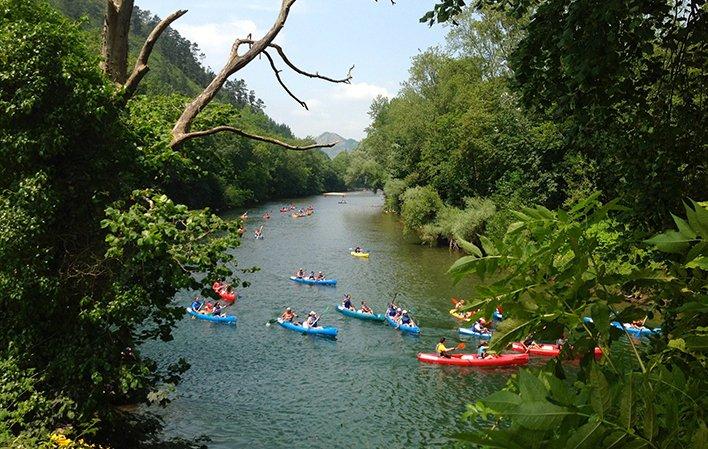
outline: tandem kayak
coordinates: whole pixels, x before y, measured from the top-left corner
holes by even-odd
[[[420,361],[426,363],[448,365],[465,366],[493,367],[527,365],[529,361],[528,354],[511,354],[489,355],[484,358],[480,358],[475,354],[451,354],[451,358],[441,357],[437,354],[433,353],[418,353],[416,358]]]
[[[235,291],[229,292],[225,290],[225,286],[215,281],[211,288],[219,295],[219,297],[223,300],[227,302],[232,303],[236,300],[237,294]]]
[[[214,322],[226,324],[235,324],[237,320],[237,316],[229,315],[217,316],[209,314],[205,314],[194,311],[190,306],[186,310],[188,314],[189,314],[198,319]]]
[[[661,328],[656,328],[652,329],[645,327],[637,328],[632,326],[628,323],[623,324],[617,321],[614,321],[610,323],[611,326],[621,330],[624,330],[631,335],[638,337],[647,337],[653,335],[657,335],[661,334]]]
[[[291,330],[304,334],[318,335],[330,337],[336,337],[338,330],[334,327],[306,327],[287,321],[285,321],[281,318],[276,319],[280,325],[285,328]]]
[[[337,305],[336,310],[346,316],[352,317],[364,320],[377,321],[384,321],[385,319],[384,314],[376,314],[366,313],[359,311],[347,309],[341,305]]]
[[[369,252],[359,252],[351,251],[350,254],[355,257],[366,258],[368,258],[370,254]]]
[[[472,320],[477,311],[465,312],[459,312],[456,308],[455,310],[454,308],[449,310],[449,314],[455,318],[467,322]]]
[[[300,283],[314,285],[336,285],[337,281],[334,279],[330,279],[318,280],[303,278],[299,278],[295,276],[291,276],[289,280]]]
[[[385,319],[388,324],[393,327],[403,332],[413,334],[415,335],[420,334],[420,329],[418,326],[404,325],[400,325],[391,317],[385,314]]]
[[[472,327],[468,328],[463,328],[461,327],[457,329],[460,334],[473,336],[483,340],[487,340],[491,339],[492,335],[492,333],[482,333],[475,331]]]
[[[535,346],[527,347],[521,342],[514,342],[511,349],[516,352],[525,352],[531,355],[550,357],[557,357],[561,351],[561,346],[554,344],[539,344]],[[602,354],[601,348],[596,347],[594,351],[595,358],[597,359],[601,358]]]

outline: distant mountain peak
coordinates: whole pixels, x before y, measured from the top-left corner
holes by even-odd
[[[336,133],[330,132],[325,132],[315,138],[315,143],[323,145],[338,142],[337,144],[330,148],[325,148],[321,149],[331,158],[334,158],[338,154],[343,151],[349,152],[356,148],[360,142],[354,139],[347,139]]]

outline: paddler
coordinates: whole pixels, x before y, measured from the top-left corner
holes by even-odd
[[[290,307],[287,307],[283,313],[281,314],[280,318],[288,322],[292,322],[295,317],[297,316],[292,310]]]
[[[297,278],[302,279],[305,275],[304,269],[302,268],[301,268],[297,271],[296,276]]]
[[[486,334],[490,333],[489,329],[486,326],[486,322],[483,318],[478,319],[473,326],[474,331],[479,333]]]
[[[361,309],[360,309],[362,313],[373,314],[373,310],[367,305],[365,301],[362,301],[361,304]]]
[[[399,323],[402,325],[411,326],[411,327],[415,326],[415,324],[409,315],[407,310],[403,310],[401,314],[399,319]]]
[[[191,305],[191,309],[196,312],[199,312],[203,305],[203,302],[201,302],[198,296],[194,298],[194,300]]]
[[[487,347],[488,343],[486,341],[482,341],[479,345],[477,350],[477,354],[478,358],[482,359],[488,356],[487,351]]]
[[[342,306],[346,309],[351,310],[356,310],[352,303],[350,294],[345,294],[343,298]]]
[[[440,342],[436,345],[435,350],[441,358],[442,357],[447,358],[451,358],[450,354],[449,353],[453,351],[455,348],[447,348],[445,345],[446,339],[447,338],[443,337],[438,341]]]
[[[306,328],[316,327],[319,320],[319,316],[313,311],[310,311],[309,315],[308,313],[308,318],[303,322],[302,326]]]

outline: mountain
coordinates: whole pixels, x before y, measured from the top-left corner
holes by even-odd
[[[359,142],[354,139],[347,139],[335,133],[329,132],[325,132],[314,139],[317,144],[328,144],[338,142],[334,147],[322,149],[332,159],[338,155],[342,151],[350,152],[358,146]]]

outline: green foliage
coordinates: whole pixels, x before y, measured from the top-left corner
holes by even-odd
[[[511,224],[503,240],[483,239],[475,254],[459,259],[449,270],[456,280],[473,274],[479,280],[467,302],[470,309],[481,307],[489,314],[499,304],[510,318],[502,323],[492,339],[492,348],[499,349],[532,333],[537,340],[552,339],[564,334],[569,341],[560,358],[582,357],[581,368],[571,383],[564,380],[569,375],[558,361],[536,373],[522,371],[509,387],[468,408],[467,416],[498,424],[477,434],[461,435],[463,440],[486,447],[588,447],[643,447],[664,448],[701,447],[706,435],[704,415],[708,374],[705,367],[708,318],[706,272],[700,265],[708,249],[708,204],[698,202],[686,207],[686,220],[676,217],[677,231],[667,231],[646,241],[659,250],[677,255],[663,266],[613,264],[609,259],[619,259],[618,234],[609,231],[617,226],[611,216],[620,209],[615,203],[599,204],[597,193],[566,210],[551,211],[541,206],[516,211],[517,222]],[[629,339],[629,348],[617,344],[624,332],[609,329],[610,319],[627,322],[653,313],[663,317],[662,336],[641,350]],[[624,292],[631,288],[641,288],[649,295],[643,306],[627,306]],[[604,350],[601,362],[593,362],[592,351],[597,344]],[[583,316],[592,316],[594,324],[584,324]]]
[[[401,210],[401,216],[405,229],[410,231],[415,230],[432,221],[436,218],[439,210],[443,207],[443,203],[436,191],[430,187],[422,187],[418,186],[407,189],[401,196],[402,203]]]
[[[385,209],[399,214],[401,210],[402,196],[408,186],[405,180],[392,178],[388,180],[384,186],[383,190],[385,198]]]

